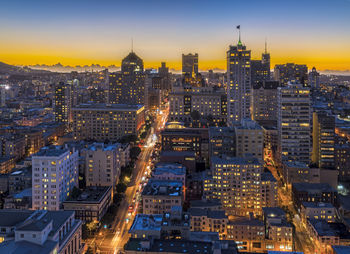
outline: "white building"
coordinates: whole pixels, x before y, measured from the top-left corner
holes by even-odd
[[[62,202],[66,200],[74,186],[78,186],[78,151],[69,151],[68,149],[58,146],[53,147],[44,147],[37,153],[32,156],[32,168],[33,166],[32,175],[32,208],[36,210],[40,209],[45,210],[59,210]]]
[[[111,186],[114,190],[120,175],[121,169],[121,153],[120,151],[121,145],[118,143],[106,145],[103,143],[95,143],[88,148],[83,150],[82,153],[85,158],[85,168],[86,186]]]
[[[287,86],[283,87],[278,87],[278,122],[279,148],[279,157],[280,161],[299,161],[307,164],[310,162],[311,142],[310,136],[311,132],[310,123],[311,123],[310,102],[310,89],[301,84],[289,82]]]
[[[235,47],[231,45],[227,53],[227,117],[227,122],[229,125],[233,125],[237,122],[239,123],[242,118],[250,118],[251,86],[251,70],[250,66],[251,60],[251,51],[246,49],[246,46],[242,44],[240,39]]]

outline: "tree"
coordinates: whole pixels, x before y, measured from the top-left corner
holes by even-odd
[[[117,194],[118,193],[125,193],[125,192],[127,188],[126,184],[124,183],[118,183],[116,187]]]
[[[137,159],[138,155],[141,153],[141,149],[140,148],[136,146],[137,147],[132,147],[130,150],[130,155],[131,159]]]

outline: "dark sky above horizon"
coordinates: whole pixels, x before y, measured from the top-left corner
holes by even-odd
[[[200,57],[200,69],[216,68],[225,69],[225,53],[229,44],[237,43],[238,35],[235,25],[241,25],[242,40],[252,51],[253,58],[259,58],[264,49],[264,43],[266,37],[273,64],[291,62],[304,63],[319,69],[346,70],[350,68],[350,0],[264,1],[253,0],[237,1],[180,0],[176,1],[158,0],[111,1],[103,0],[99,1],[79,0],[44,1],[40,0],[26,1],[11,0],[2,2],[0,10],[0,60],[12,64],[53,64],[59,62],[66,65],[81,65],[95,63],[106,65],[112,64],[119,65],[122,58],[131,50],[131,38],[133,38],[135,52],[144,59],[146,67],[158,66],[160,61],[167,61],[172,68],[181,68],[181,53],[198,52]]]

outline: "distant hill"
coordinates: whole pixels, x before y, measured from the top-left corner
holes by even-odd
[[[0,75],[3,74],[7,74],[11,75],[18,74],[29,74],[42,73],[46,72],[49,73],[49,71],[45,70],[34,70],[30,68],[26,67],[19,67],[0,62]]]

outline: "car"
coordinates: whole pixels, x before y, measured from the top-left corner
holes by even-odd
[[[134,205],[130,205],[128,211],[131,212],[134,210]]]

